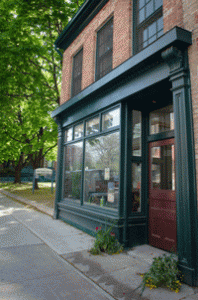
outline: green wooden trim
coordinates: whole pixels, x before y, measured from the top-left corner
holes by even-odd
[[[63,156],[63,143],[64,137],[62,128],[61,123],[59,123],[58,128],[58,150],[57,163],[56,182],[56,190],[54,206],[54,216],[53,214],[54,219],[57,219],[58,217],[58,204],[62,197],[62,179],[61,181],[62,176]]]
[[[130,164],[128,164],[129,157],[128,152],[130,151],[129,148],[129,144],[130,142],[128,138],[129,138],[128,113],[128,108],[126,103],[122,104],[121,125],[121,166],[120,179],[121,183],[120,194],[120,199],[119,218],[123,217],[124,221],[123,242],[125,247],[129,246],[128,225],[128,210],[129,204],[128,197],[129,183],[129,179],[127,175],[129,171],[130,167]]]
[[[197,251],[197,199],[195,167],[193,120],[192,105],[190,95],[190,80],[188,66],[187,51],[183,52],[175,47],[170,47],[163,52],[162,56],[170,67],[170,80],[172,83],[173,103],[175,116],[175,136],[176,170],[176,192],[177,214],[177,250],[179,258],[179,266],[184,275],[184,281],[190,285],[194,285],[198,274]]]
[[[158,140],[167,139],[174,138],[175,135],[174,130],[170,130],[172,131],[163,132],[156,134],[150,135],[147,137],[147,141],[150,142],[156,141]]]

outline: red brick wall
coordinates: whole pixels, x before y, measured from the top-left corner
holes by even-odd
[[[174,27],[177,26],[184,28],[183,15],[183,9],[182,0],[163,0],[163,10],[164,28],[164,33],[168,31]]]
[[[72,63],[72,59],[74,55],[78,52],[81,47],[83,47],[83,59],[82,82],[82,89],[84,89],[95,81],[95,67],[96,45],[97,32],[113,15],[114,19],[113,27],[114,25],[113,36],[113,69],[119,65],[129,58],[132,54],[132,4],[132,0],[109,0],[107,4],[103,8],[67,49],[65,50],[63,58],[62,83],[61,98],[60,104],[64,103],[64,102],[69,100],[71,96],[71,85]]]

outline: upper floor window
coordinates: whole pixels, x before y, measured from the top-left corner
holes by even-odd
[[[163,4],[163,0],[137,0],[136,5],[136,47],[135,52],[137,53],[150,44],[158,38],[163,34],[163,12],[162,8]]]
[[[79,93],[81,90],[82,72],[82,67],[83,53],[83,49],[82,49],[74,56],[73,61],[73,68],[72,85],[72,91],[71,95],[72,97]]]
[[[113,42],[113,19],[111,19],[111,20],[107,22],[103,28],[99,31],[98,30],[97,41],[97,49],[96,68],[96,80],[100,79],[102,77],[108,73],[112,70],[112,62]]]

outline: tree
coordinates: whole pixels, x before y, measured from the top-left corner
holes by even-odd
[[[3,150],[0,155],[0,162],[10,159],[14,162],[13,165],[15,169],[15,182],[20,182],[20,171],[29,160],[32,164],[34,169],[38,167],[42,158],[47,155],[52,157],[54,152],[49,152],[56,146],[57,138],[57,126],[51,117],[50,112],[58,106],[60,97],[61,72],[62,66],[62,56],[55,51],[54,44],[55,40],[84,1],[46,0],[42,0],[38,1],[34,0],[2,0],[0,4],[0,55],[1,65],[0,80],[3,84],[0,87],[1,99],[0,108],[2,113],[0,116],[0,124],[1,128],[0,137],[1,147]]]

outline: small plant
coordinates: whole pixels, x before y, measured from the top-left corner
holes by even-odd
[[[112,232],[113,226],[112,224],[109,228],[106,228],[106,223],[105,225],[105,229],[103,229],[100,227],[96,227],[97,234],[96,237],[93,248],[90,249],[90,253],[94,255],[98,255],[102,253],[103,252],[110,254],[115,254],[119,253],[123,251],[123,247],[118,241],[115,236],[115,233]]]
[[[145,288],[145,287],[149,287],[151,289],[161,287],[161,286],[166,287],[177,293],[179,292],[181,285],[181,281],[182,277],[180,272],[178,269],[178,260],[175,259],[172,254],[170,255],[165,255],[165,253],[162,257],[154,258],[153,265],[152,263],[151,267],[147,273],[140,275],[144,278],[140,286],[141,288],[142,286],[142,294]]]

